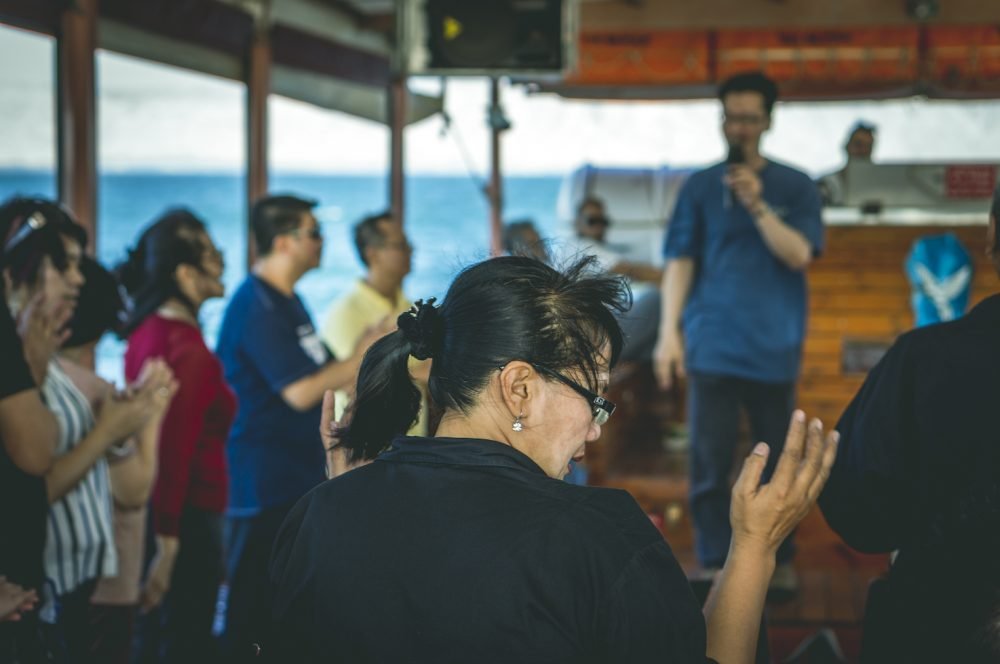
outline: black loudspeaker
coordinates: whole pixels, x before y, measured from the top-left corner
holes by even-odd
[[[437,72],[460,71],[492,71],[513,73],[531,71],[560,71],[565,64],[563,0],[424,0],[426,64],[426,68]]]

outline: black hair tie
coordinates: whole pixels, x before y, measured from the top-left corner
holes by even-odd
[[[440,349],[443,339],[443,323],[439,308],[434,306],[435,298],[429,298],[426,302],[422,300],[417,300],[410,310],[400,315],[397,320],[397,325],[411,346],[410,354],[418,360],[425,360],[434,356]]]

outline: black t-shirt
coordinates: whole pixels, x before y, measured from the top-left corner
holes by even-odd
[[[706,630],[698,602],[667,544],[632,498],[624,491],[576,486],[548,478],[531,459],[506,445],[487,440],[400,438],[377,461],[317,487],[293,508],[278,535],[270,566],[273,623],[261,653],[271,662],[466,662],[489,663],[706,662]]]
[[[986,637],[973,635],[1000,607],[1000,432],[997,416],[1000,411],[1000,295],[993,295],[956,321],[919,328],[902,335],[870,374],[836,426],[841,436],[837,459],[819,503],[830,526],[852,546],[865,552],[899,551],[886,583],[873,587],[866,613],[863,661],[978,662],[977,658],[962,655],[959,649]]]
[[[0,440],[0,541],[0,574],[23,586],[39,589],[44,578],[43,558],[47,512],[48,506],[43,478],[29,475],[18,468],[7,453],[4,441]],[[0,400],[36,387],[23,355],[22,345],[1,290],[0,293]]]

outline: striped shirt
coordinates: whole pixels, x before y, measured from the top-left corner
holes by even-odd
[[[115,576],[117,572],[117,560],[112,531],[112,501],[107,461],[102,456],[72,489],[50,506],[47,527],[47,537],[44,556],[45,574],[54,587],[56,597],[72,591],[83,583],[101,576]],[[57,419],[60,429],[57,456],[65,455],[80,443],[95,425],[94,414],[86,397],[76,387],[54,359],[49,365],[43,392],[46,403]]]

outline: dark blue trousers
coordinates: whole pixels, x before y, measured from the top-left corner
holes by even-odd
[[[726,560],[731,538],[730,514],[731,488],[730,479],[738,437],[740,408],[747,410],[754,443],[764,441],[772,448],[762,480],[768,482],[783,447],[795,399],[794,383],[766,383],[727,376],[693,373],[688,375],[688,417],[691,441],[691,471],[690,500],[696,535],[696,554],[702,567],[721,567]],[[789,562],[795,554],[791,535],[779,548],[776,559],[779,564]]]

